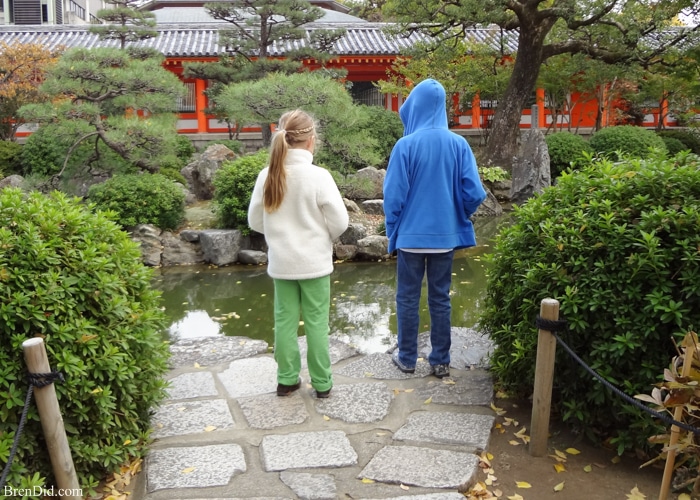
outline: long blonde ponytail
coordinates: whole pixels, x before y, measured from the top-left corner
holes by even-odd
[[[297,109],[283,114],[279,121],[279,128],[272,138],[270,152],[268,174],[264,187],[263,196],[263,203],[267,212],[274,212],[281,206],[286,190],[286,173],[284,165],[288,149],[297,147],[301,144],[305,144],[308,139],[314,135],[315,126],[313,118],[305,112]]]

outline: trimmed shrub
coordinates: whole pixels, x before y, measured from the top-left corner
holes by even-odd
[[[700,155],[700,136],[698,133],[691,130],[663,130],[656,133],[663,138],[673,138],[678,140],[685,145],[685,149],[689,149],[692,153]]]
[[[662,139],[666,147],[669,156],[674,156],[679,153],[686,150],[690,151],[690,148],[686,146],[683,142],[673,137],[667,137],[661,136]]]
[[[268,154],[267,150],[261,149],[257,153],[240,157],[230,162],[225,162],[215,174],[213,184],[215,188],[213,205],[220,227],[241,230],[243,234],[249,234],[250,230],[247,220],[248,209],[252,193],[258,174],[267,166]]]
[[[363,106],[367,115],[367,121],[364,127],[369,131],[369,135],[377,141],[377,151],[380,156],[381,160],[378,168],[386,167],[390,155],[393,148],[396,143],[403,135],[404,128],[398,113],[392,111],[380,106]]]
[[[700,177],[700,157],[684,154],[673,158],[627,159],[617,164],[607,160],[596,161],[574,173],[564,172],[556,185],[516,209],[513,225],[504,228],[496,239],[487,286],[487,297],[481,323],[497,346],[490,363],[502,389],[523,397],[531,393],[534,377],[537,339],[535,323],[541,300],[550,297],[561,301],[561,316],[568,321],[569,332],[561,336],[587,364],[630,396],[648,392],[675,353],[672,341],[700,323]],[[650,416],[609,392],[559,347],[555,366],[553,402],[564,420],[602,441],[608,438],[619,450],[648,447],[647,438],[659,430]]]
[[[590,145],[582,136],[567,131],[564,131],[545,136],[550,159],[550,172],[552,180],[560,176],[563,171],[575,165],[577,160],[580,160],[584,153],[592,153],[593,151]]]
[[[21,173],[21,161],[20,157],[22,149],[21,145],[15,142],[7,141],[0,141],[0,177]]]
[[[589,143],[595,153],[599,153],[609,158],[616,158],[617,153],[638,158],[645,158],[650,156],[650,150],[655,148],[666,153],[666,147],[660,137],[650,130],[635,126],[629,125],[624,125],[604,128],[594,133],[590,139]]]
[[[196,151],[196,149],[189,138],[181,135],[176,135],[176,150],[175,152],[178,159],[180,159],[183,165],[187,164],[192,157]]]
[[[176,229],[184,219],[184,204],[185,196],[181,188],[165,176],[160,174],[131,174],[116,176],[100,184],[92,186],[88,192],[88,197],[99,209],[113,211],[116,215],[117,222],[124,228],[141,224],[152,224],[162,229]]]
[[[63,372],[66,382],[57,382],[55,386],[79,482],[86,492],[94,490],[100,480],[134,458],[143,456],[149,440],[151,410],[165,398],[163,375],[167,372],[168,348],[162,337],[166,324],[158,293],[151,288],[152,271],[142,264],[139,247],[106,214],[92,211],[78,200],[55,191],[48,197],[34,191],[27,194],[18,189],[0,189],[0,395],[0,419],[3,431],[0,435],[0,468],[4,467],[18,426],[27,390],[22,343],[32,337],[43,336],[52,370]],[[36,407],[31,403],[17,454],[13,460],[7,485],[16,488],[52,484],[51,468]]]

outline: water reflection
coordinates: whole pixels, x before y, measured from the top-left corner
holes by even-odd
[[[215,269],[204,266],[164,268],[155,279],[155,286],[163,292],[164,303],[171,325],[169,330],[170,340],[216,335],[245,336],[273,343],[273,285],[264,267],[236,266]],[[396,323],[394,298],[395,290],[395,260],[386,262],[338,264],[332,274],[330,327],[332,333],[347,335],[352,343],[365,353],[382,352],[395,342]],[[497,230],[498,220],[481,220],[476,229],[480,246],[456,253],[453,266],[452,319],[454,326],[470,327],[475,326],[485,293],[485,265],[480,257],[489,250],[489,243]],[[422,331],[429,327],[427,293],[424,287],[420,308]],[[301,325],[299,335],[305,334]]]

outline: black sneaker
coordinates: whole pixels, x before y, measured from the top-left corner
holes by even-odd
[[[392,361],[398,368],[401,372],[409,374],[413,374],[415,371],[415,367],[409,367],[401,362],[399,358],[399,351],[397,348],[392,354]]]
[[[440,364],[436,365],[432,365],[432,371],[433,373],[436,377],[441,379],[445,377],[449,377],[450,374],[449,369],[449,364]]]
[[[316,397],[319,399],[324,399],[329,398],[330,394],[332,388],[327,389],[329,390],[323,391],[316,391]]]
[[[293,385],[286,385],[278,383],[277,390],[277,395],[282,397],[291,395],[294,392],[299,389],[301,384],[300,378],[297,383]]]

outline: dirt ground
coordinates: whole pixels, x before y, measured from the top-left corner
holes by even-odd
[[[488,449],[494,480],[487,481],[488,472],[482,469],[477,478],[491,495],[473,496],[478,499],[487,498],[501,492],[500,499],[523,500],[544,500],[548,499],[571,500],[651,500],[658,499],[663,473],[663,462],[658,466],[639,467],[644,461],[629,456],[617,457],[616,452],[592,445],[582,437],[574,434],[555,422],[550,422],[550,435],[547,454],[543,457],[531,457],[528,452],[528,445],[524,443],[530,432],[531,407],[528,402],[517,402],[506,399],[495,399],[495,406],[502,410],[491,436]],[[530,487],[519,487],[518,482],[528,483]],[[669,494],[668,500],[679,498],[674,494]],[[555,464],[563,470],[556,471]]]

